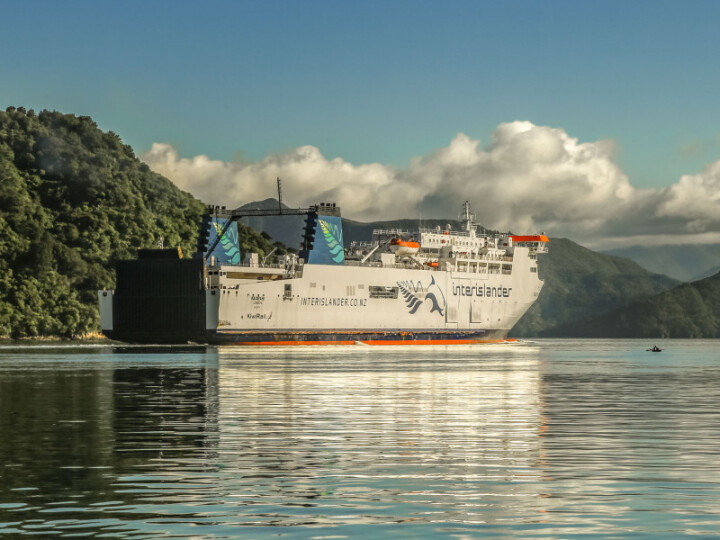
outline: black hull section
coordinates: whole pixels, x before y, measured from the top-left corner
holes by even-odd
[[[150,258],[145,259],[117,261],[117,285],[113,299],[113,330],[102,330],[111,339],[132,343],[172,344],[204,341],[206,337],[205,322],[206,302],[204,282],[204,266],[202,260],[183,259]]]

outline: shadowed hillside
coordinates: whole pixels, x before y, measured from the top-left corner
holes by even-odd
[[[635,299],[656,294],[678,284],[676,280],[663,275],[653,274],[628,259],[596,253],[567,239],[550,239],[549,253],[538,257],[539,275],[545,283],[539,298],[511,332],[515,337],[548,336],[560,337],[565,335],[561,329],[563,325],[598,314],[623,305]]]
[[[579,322],[569,323],[558,329],[563,335],[570,337],[611,337],[624,338],[637,337],[660,338],[720,338],[720,273],[702,280],[681,285],[673,289],[651,297],[636,301],[596,317],[591,317]]]

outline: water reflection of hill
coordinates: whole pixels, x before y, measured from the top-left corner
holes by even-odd
[[[106,349],[84,353],[90,363],[78,362],[78,356],[65,351],[55,355],[49,364],[37,365],[38,355],[22,355],[14,369],[0,369],[0,457],[4,466],[0,470],[0,503],[25,505],[29,508],[68,500],[81,505],[85,494],[92,494],[93,503],[112,501],[132,504],[139,494],[126,491],[118,495],[118,479],[137,472],[138,467],[154,467],[157,461],[212,457],[212,435],[216,430],[216,369],[207,369],[203,363],[187,361],[183,364],[148,361],[147,352],[142,353],[145,365],[137,365],[138,355],[119,357]]]

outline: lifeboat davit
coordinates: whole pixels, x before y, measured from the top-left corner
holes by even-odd
[[[406,241],[398,238],[394,238],[390,241],[389,246],[390,250],[397,255],[401,256],[408,255],[412,255],[418,252],[420,245],[418,242],[412,241]]]

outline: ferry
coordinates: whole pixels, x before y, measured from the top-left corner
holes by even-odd
[[[430,345],[492,343],[507,341],[508,332],[536,300],[544,283],[538,277],[537,256],[547,252],[549,240],[544,234],[518,236],[508,233],[479,233],[468,202],[463,203],[461,231],[448,227],[420,228],[414,232],[376,229],[368,242],[344,244],[340,207],[323,203],[302,209],[252,210],[227,210],[223,207],[212,206],[203,220],[199,249],[193,258],[183,258],[179,250],[138,250],[138,259],[117,262],[117,289],[98,291],[102,331],[110,339],[139,343],[201,343],[227,345]],[[272,264],[258,253],[248,253],[241,259],[237,220],[248,215],[304,215],[307,220],[300,252],[281,256]]]

